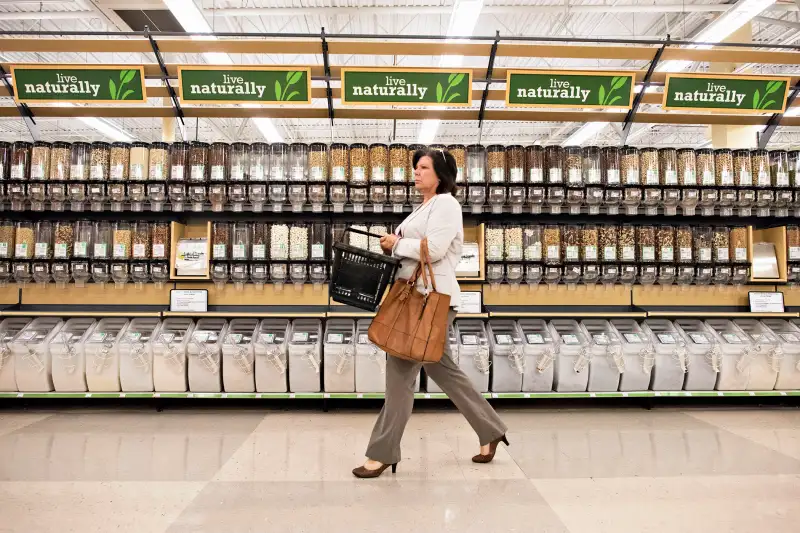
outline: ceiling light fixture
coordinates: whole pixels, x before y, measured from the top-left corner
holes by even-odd
[[[484,0],[456,0],[453,6],[448,26],[447,36],[472,36],[483,6]],[[428,119],[422,121],[419,129],[417,142],[423,144],[433,143],[441,123],[440,119]],[[443,55],[439,62],[439,68],[456,68],[462,65],[464,57],[460,55]],[[458,42],[458,39],[449,39],[444,42]]]
[[[720,42],[743,26],[763,11],[775,4],[777,0],[742,0],[716,19],[691,40],[697,42]],[[685,60],[670,60],[660,64],[655,70],[659,72],[681,72],[690,66],[693,62]],[[585,128],[589,129],[590,133],[585,134],[585,138],[589,138],[596,134],[610,123],[604,122],[586,124],[573,133],[567,141],[572,141],[573,138],[583,139],[584,135],[577,135]],[[695,45],[690,48],[703,49],[711,49],[710,45]],[[650,126],[647,126],[644,130],[648,130]],[[645,132],[641,130],[640,134]]]

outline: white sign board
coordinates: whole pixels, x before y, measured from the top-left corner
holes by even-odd
[[[170,291],[170,312],[182,312],[203,313],[207,312],[208,304],[208,290],[182,290],[174,289]]]
[[[783,293],[779,292],[755,292],[753,291],[749,292],[750,312],[766,313],[783,313],[785,310]]]

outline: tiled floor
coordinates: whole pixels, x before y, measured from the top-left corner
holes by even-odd
[[[376,412],[263,412],[252,410],[77,410],[57,411],[0,411],[0,533],[49,531],[158,533],[339,532],[411,531],[601,533],[749,533],[753,531],[796,533],[800,522],[800,410],[779,409],[655,410],[500,410],[510,429],[511,448],[501,448],[493,464],[477,466],[469,461],[478,444],[469,427],[457,412],[438,409],[415,412],[406,431],[397,476],[386,473],[378,480],[356,480],[349,471],[360,462]]]

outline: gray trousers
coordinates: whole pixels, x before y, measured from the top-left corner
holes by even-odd
[[[407,423],[412,413],[414,401],[414,384],[422,364],[404,360],[389,356],[386,367],[386,383],[385,402],[372,433],[366,454],[367,458],[386,464],[394,464],[401,460],[400,443]],[[440,361],[433,364],[425,364],[426,375],[436,382],[465,417],[478,436],[480,445],[486,445],[504,435],[508,429],[485,398],[474,387],[470,380],[453,360],[448,342],[446,342],[444,352]],[[451,325],[456,314],[453,310],[448,314],[448,321]]]

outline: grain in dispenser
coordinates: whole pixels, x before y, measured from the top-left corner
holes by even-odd
[[[589,146],[582,149],[582,160],[583,178],[586,185],[585,194],[585,203],[588,207],[590,215],[597,215],[600,211],[600,207],[603,203],[603,188],[602,184],[603,180],[600,148],[595,146]]]
[[[322,206],[327,200],[328,159],[328,150],[327,145],[320,143],[312,143],[309,147],[309,173],[310,181],[308,187],[308,199],[312,207],[312,212],[322,212]]]
[[[288,391],[288,344],[290,324],[287,319],[264,319],[259,325],[254,343],[255,359],[256,392],[279,393]]]
[[[749,150],[743,149],[733,151],[734,165],[734,183],[737,189],[737,198],[736,205],[738,209],[738,213],[740,217],[747,217],[751,216],[752,207],[755,205],[756,192],[754,188],[753,169],[751,154]]]
[[[48,142],[38,141],[33,144],[31,155],[31,169],[30,176],[31,182],[28,187],[28,197],[31,202],[31,210],[36,211],[44,211],[44,203],[47,199],[45,183],[49,175],[50,157],[52,145]],[[2,199],[3,188],[0,184],[0,199]]]
[[[605,187],[604,194],[604,204],[608,215],[617,215],[623,199],[621,168],[621,154],[619,148],[610,146],[602,148],[601,157],[604,183]]]
[[[789,152],[782,150],[774,150],[769,152],[771,176],[772,181],[776,187],[774,205],[776,217],[787,217],[789,208],[793,200],[793,193],[791,188]]]
[[[524,352],[524,343],[521,330],[514,320],[489,320],[487,328],[493,368],[491,388],[492,392],[521,392],[526,360]]]
[[[187,344],[188,374],[188,387],[191,392],[213,393],[222,391],[222,369],[221,342],[227,332],[228,325],[227,320],[216,318],[198,320],[196,326],[191,335]]]
[[[483,212],[483,206],[486,202],[487,193],[486,188],[486,158],[487,160],[486,148],[480,145],[469,145],[466,149],[468,191],[467,196],[467,202],[470,204],[472,212],[477,214]]]
[[[321,391],[322,337],[322,328],[321,321],[317,319],[297,319],[292,322],[289,341],[289,391],[296,393],[315,393]]]
[[[678,187],[681,182],[679,178],[677,149],[671,148],[663,148],[658,150],[659,160],[659,174],[663,190],[661,194],[661,200],[665,215],[670,216],[676,215],[678,206],[681,200],[681,191]]]
[[[222,369],[224,390],[228,392],[255,392],[255,363],[254,340],[259,322],[255,319],[234,319],[229,322],[229,326],[222,340],[222,354],[223,358]]]
[[[169,318],[164,320],[152,343],[154,358],[154,370],[153,375],[155,391],[164,392],[186,392],[188,388],[187,375],[187,345],[192,336],[195,327],[194,320],[186,318]]]
[[[500,145],[492,145],[487,148],[487,159],[489,171],[489,175],[488,202],[493,213],[497,214],[501,214],[506,201],[507,191],[506,183],[507,179],[506,162],[506,148]]]
[[[71,147],[69,143],[63,142],[54,142],[52,145],[50,155],[49,178],[47,188],[47,195],[49,196],[50,206],[53,211],[63,211],[65,203],[68,197],[68,187],[66,182],[69,180]],[[127,179],[127,152],[123,151],[125,155],[124,162],[124,171],[125,179]],[[112,155],[114,155],[114,146],[118,144],[130,146],[124,143],[114,143],[112,146]],[[112,210],[117,211],[121,209],[121,204],[118,209],[112,202]],[[125,196],[124,184],[121,193],[123,201]],[[115,159],[112,157],[112,172],[114,169]],[[121,159],[118,148],[116,160]]]

